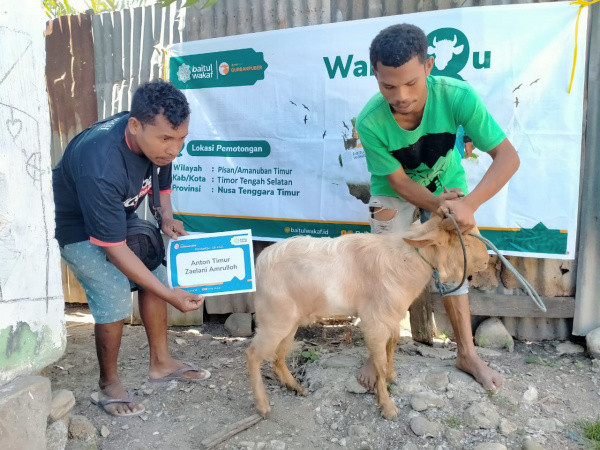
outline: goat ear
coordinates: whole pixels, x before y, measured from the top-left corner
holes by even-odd
[[[427,240],[413,239],[403,238],[404,241],[410,245],[416,248],[422,248],[430,245],[434,245],[434,242],[431,240]]]
[[[430,231],[429,231],[420,236],[412,238],[403,238],[405,242],[412,246],[417,248],[421,248],[434,245],[438,246],[441,245],[448,240],[448,233],[440,229],[435,229]]]

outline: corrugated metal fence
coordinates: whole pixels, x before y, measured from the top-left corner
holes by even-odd
[[[156,5],[91,16],[91,28],[93,36],[93,65],[95,69],[95,88],[97,96],[97,117],[102,118],[128,108],[131,94],[139,84],[162,76],[164,65],[163,49],[173,43],[270,30],[449,8],[531,2],[525,1],[389,0],[221,0],[214,6],[204,10],[197,6],[181,8],[181,0],[164,9]],[[568,302],[560,307],[562,313],[540,319],[527,319],[528,327],[520,326],[518,318],[505,320],[516,336],[531,339],[538,337],[566,337],[565,330],[570,330],[574,307],[568,301],[575,295],[576,264],[572,261],[512,258],[513,263],[545,297],[557,297]],[[500,298],[519,293],[508,274],[493,264],[486,277],[476,282],[480,287],[495,292]],[[208,313],[219,313],[252,310],[251,297],[242,295],[209,299],[206,304]],[[597,304],[594,298],[581,298],[577,309],[585,313],[593,309],[592,304]],[[60,126],[56,127],[53,119],[53,131],[63,137],[57,141],[64,147],[64,131]],[[77,61],[77,52],[72,50],[80,44],[72,40],[73,44],[71,51],[73,60]],[[263,248],[264,244],[256,242],[255,255]],[[185,323],[200,321],[188,315]],[[524,315],[517,310],[514,315]]]

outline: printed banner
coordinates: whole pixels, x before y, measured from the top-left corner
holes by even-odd
[[[238,230],[229,232],[202,234],[196,234],[180,237],[176,240],[170,240],[167,250],[167,265],[168,279],[170,287],[176,289],[183,289],[190,292],[207,296],[255,291],[254,263],[251,230]]]
[[[173,202],[177,217],[184,221],[187,230],[209,232],[246,228],[252,229],[254,239],[275,240],[301,234],[332,237],[347,233],[369,231],[367,208],[370,184],[364,153],[355,128],[355,117],[379,89],[369,64],[369,45],[376,34],[386,26],[406,22],[419,26],[428,34],[430,55],[435,57],[434,74],[466,80],[474,87],[518,151],[522,167],[505,188],[475,213],[483,235],[492,240],[506,255],[574,259],[578,205],[585,69],[587,8],[582,11],[579,26],[578,61],[571,95],[567,93],[575,44],[575,24],[578,8],[565,2],[462,8],[288,29],[177,44],[170,48],[170,80],[185,92],[192,108],[190,133],[179,157],[173,163]],[[463,159],[470,190],[478,183],[491,163],[491,157],[475,149],[473,156]]]

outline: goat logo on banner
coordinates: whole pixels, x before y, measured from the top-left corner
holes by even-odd
[[[468,40],[464,33],[457,29],[453,28],[442,28],[429,33],[428,38],[429,43],[428,52],[428,57],[432,55],[435,59],[432,75],[440,75],[460,79],[464,79],[458,74],[466,65],[468,61],[470,52],[470,48]]]

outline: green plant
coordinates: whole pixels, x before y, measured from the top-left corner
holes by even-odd
[[[309,363],[312,363],[320,359],[320,355],[318,353],[315,349],[311,348],[311,349],[304,351],[301,352],[301,356],[305,358]]]
[[[518,404],[508,396],[502,395],[496,393],[495,395],[490,395],[488,390],[488,396],[493,404],[506,409],[515,412],[518,408]]]
[[[84,11],[78,10],[69,3],[69,0],[43,0],[43,5],[46,15],[51,19],[66,15],[77,14],[90,10],[95,14],[140,6],[156,3],[154,0],[89,0],[85,3],[85,7]]]
[[[210,7],[217,3],[220,0],[206,0],[201,8],[202,9],[208,8]],[[158,0],[158,3],[163,7],[167,6],[175,2],[177,0]],[[189,7],[194,5],[200,1],[201,0],[187,0],[183,5],[183,7]]]
[[[524,362],[527,364],[540,364],[544,361],[543,360],[540,356],[529,356],[525,358]]]
[[[65,15],[76,14],[79,12],[74,8],[73,8],[67,0],[43,0],[43,5],[46,15],[50,18],[54,18],[59,17]]]
[[[48,18],[53,19],[61,16],[81,13],[90,10],[95,14],[136,7],[151,5],[157,3],[162,7],[168,6],[177,0],[88,0],[84,11],[78,10],[69,3],[69,0],[43,0],[43,4],[44,10]],[[220,0],[203,0],[204,2],[202,9],[209,8],[215,4]],[[202,0],[187,0],[182,7],[188,7],[197,3]]]
[[[446,425],[451,428],[458,428],[460,427],[462,423],[460,417],[456,415],[449,415],[445,420]]]
[[[579,421],[577,424],[582,431],[584,436],[586,440],[585,447],[590,448],[596,450],[600,450],[600,416],[595,420],[590,420],[584,419]]]
[[[490,344],[490,340],[487,338],[481,338],[477,340],[476,341],[476,345],[480,347],[488,347]]]
[[[524,362],[527,364],[535,364],[556,368],[561,367],[556,363],[547,361],[539,356],[535,355],[536,356],[529,356],[525,358]]]

